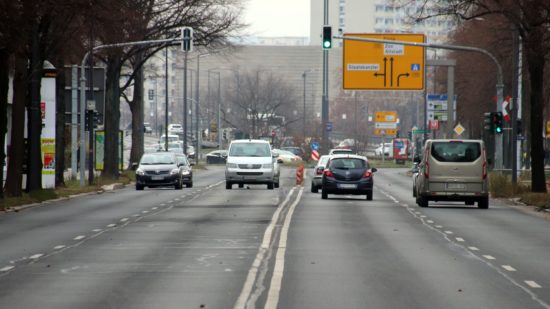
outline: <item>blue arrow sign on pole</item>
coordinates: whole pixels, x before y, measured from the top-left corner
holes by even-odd
[[[318,150],[319,148],[319,144],[317,142],[313,142],[312,144],[311,142],[311,149],[314,150]]]

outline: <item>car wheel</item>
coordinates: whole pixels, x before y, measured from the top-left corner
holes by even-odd
[[[193,183],[191,182],[192,183],[187,183],[186,186],[188,188],[192,188],[193,187]]]
[[[489,207],[489,198],[487,197],[483,198],[481,198],[478,202],[478,208],[483,209],[488,209]]]
[[[232,188],[232,183],[228,182],[226,182],[226,189],[231,190]]]
[[[274,187],[277,188],[279,188],[280,184],[279,186],[279,181],[278,181],[274,183]]]
[[[238,185],[239,188],[243,188],[244,186],[245,185],[241,183],[239,184]]]
[[[274,184],[275,183],[271,182],[267,184],[267,189],[272,190],[273,190],[274,186]]]
[[[369,201],[373,200],[373,193],[372,191],[368,191],[366,195],[366,200],[370,200]]]
[[[178,190],[182,189],[183,188],[183,184],[181,178],[175,185],[175,189]]]
[[[424,197],[417,197],[416,199],[416,203],[421,207],[428,207],[429,205],[429,204],[428,200]]]
[[[321,197],[322,199],[326,199],[328,198],[328,194],[324,189],[321,193]]]
[[[142,185],[136,184],[136,190],[140,191],[144,189],[144,186]]]
[[[311,184],[311,192],[314,193],[318,193],[318,189],[317,186],[315,186],[312,182]]]

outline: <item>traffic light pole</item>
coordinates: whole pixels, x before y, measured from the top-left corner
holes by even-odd
[[[329,145],[328,136],[327,124],[329,119],[329,113],[328,90],[328,50],[323,48],[323,81],[322,110],[322,144],[325,149],[324,150],[328,152]],[[324,25],[328,25],[329,19],[328,0],[324,0]]]
[[[497,68],[497,82],[496,86],[497,106],[497,112],[502,112],[503,90],[504,86],[503,79],[502,67],[494,55],[488,51],[483,49],[469,46],[439,44],[412,42],[388,40],[347,36],[332,36],[337,39],[357,41],[376,43],[385,43],[412,46],[433,48],[438,49],[442,49],[462,51],[481,53],[489,57],[495,64]],[[503,165],[503,139],[502,134],[498,134],[495,138],[495,151],[494,155],[495,165],[494,165],[496,169],[502,169]],[[328,0],[325,0],[325,6],[326,4]]]

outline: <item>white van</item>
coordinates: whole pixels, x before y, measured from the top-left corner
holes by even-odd
[[[489,198],[487,172],[487,162],[484,144],[482,140],[455,140],[438,139],[434,140],[427,140],[425,144],[422,159],[415,158],[419,168],[413,188],[417,204],[421,207],[428,207],[428,201],[464,201],[466,205],[472,205],[477,202],[479,208],[485,209],[489,207]]]
[[[241,189],[245,184],[266,184],[268,189],[279,188],[279,178],[278,167],[273,155],[269,142],[264,140],[233,140],[229,147],[227,156],[225,173],[226,183],[226,189],[232,189],[232,184],[238,184]]]

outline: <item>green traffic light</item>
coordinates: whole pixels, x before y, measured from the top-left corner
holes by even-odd
[[[498,127],[494,130],[496,130],[496,133],[502,133],[502,128],[500,127]]]
[[[329,41],[324,41],[323,43],[323,47],[326,48],[330,48],[331,46],[331,42]]]

